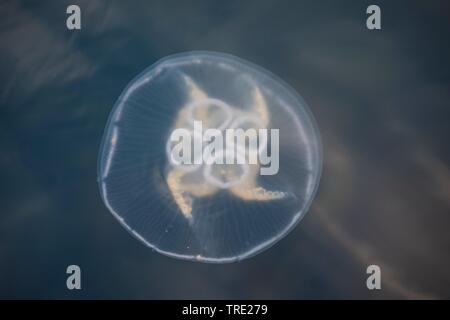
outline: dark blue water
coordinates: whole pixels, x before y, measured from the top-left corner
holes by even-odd
[[[449,4],[444,1],[414,1],[378,2],[382,10],[382,31],[368,31],[365,26],[367,1],[228,1],[224,2],[210,1],[81,1],[82,31],[68,31],[65,26],[67,1],[40,2],[22,1],[3,1],[0,5],[0,182],[0,298],[9,298],[332,298],[450,298],[450,235],[448,231],[450,206],[449,99]],[[318,194],[310,211],[296,229],[270,250],[243,262],[229,265],[210,265],[174,260],[152,252],[125,231],[103,205],[96,182],[98,149],[109,112],[126,84],[142,70],[164,56],[189,50],[212,50],[234,54],[264,67],[283,78],[304,97],[315,116],[322,136],[324,151],[324,171]],[[65,269],[70,264],[79,264],[82,270],[82,291],[67,291]],[[382,269],[382,290],[374,292],[366,289],[366,266],[377,263]]]

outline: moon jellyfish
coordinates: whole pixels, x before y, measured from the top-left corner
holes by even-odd
[[[159,61],[142,72],[125,88],[109,116],[100,151],[98,167],[98,180],[102,199],[109,210],[132,235],[156,251],[172,257],[195,261],[220,263],[237,261],[254,255],[271,246],[292,230],[308,210],[317,189],[320,178],[322,163],[320,137],[312,115],[302,98],[289,86],[271,73],[253,64],[231,55],[207,52],[190,52],[170,56]]]

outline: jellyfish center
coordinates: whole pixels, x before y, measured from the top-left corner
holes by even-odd
[[[188,97],[186,104],[180,108],[174,122],[173,130],[166,143],[166,152],[169,164],[166,182],[174,200],[181,212],[187,219],[192,220],[192,209],[196,198],[210,196],[221,190],[226,190],[234,196],[246,201],[270,201],[284,198],[289,193],[278,190],[267,190],[262,186],[258,185],[258,176],[260,172],[260,166],[268,159],[267,146],[269,142],[267,132],[270,120],[267,103],[258,86],[252,82],[252,104],[246,108],[239,108],[230,105],[224,101],[210,96],[205,92],[187,75],[182,76],[187,89]],[[189,137],[184,142],[189,146],[185,149],[173,140],[175,129],[178,136],[184,136]],[[235,132],[244,133],[244,138],[240,139]],[[278,140],[278,131],[270,141],[273,145],[274,137]]]

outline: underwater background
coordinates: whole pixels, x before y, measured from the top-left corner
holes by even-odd
[[[196,299],[342,299],[352,298],[386,299],[450,298],[450,120],[450,43],[450,3],[446,1],[375,1],[382,9],[382,30],[372,32],[366,28],[366,8],[372,1],[86,1],[5,1],[0,7],[0,298],[73,299],[77,298]],[[222,265],[195,263],[172,259],[153,252],[131,236],[116,220],[102,203],[97,184],[97,157],[107,118],[116,100],[129,81],[147,67],[166,55],[191,50],[211,50],[234,54],[270,70],[295,88],[307,102],[317,122],[322,138],[324,167],[318,192],[310,210],[295,229],[269,250],[242,262]],[[382,290],[369,291],[366,286],[366,267],[372,264],[380,265],[382,272]],[[82,13],[82,30],[69,31],[66,27],[66,7],[78,3]],[[66,266],[78,264],[82,271],[82,290],[66,290]]]

